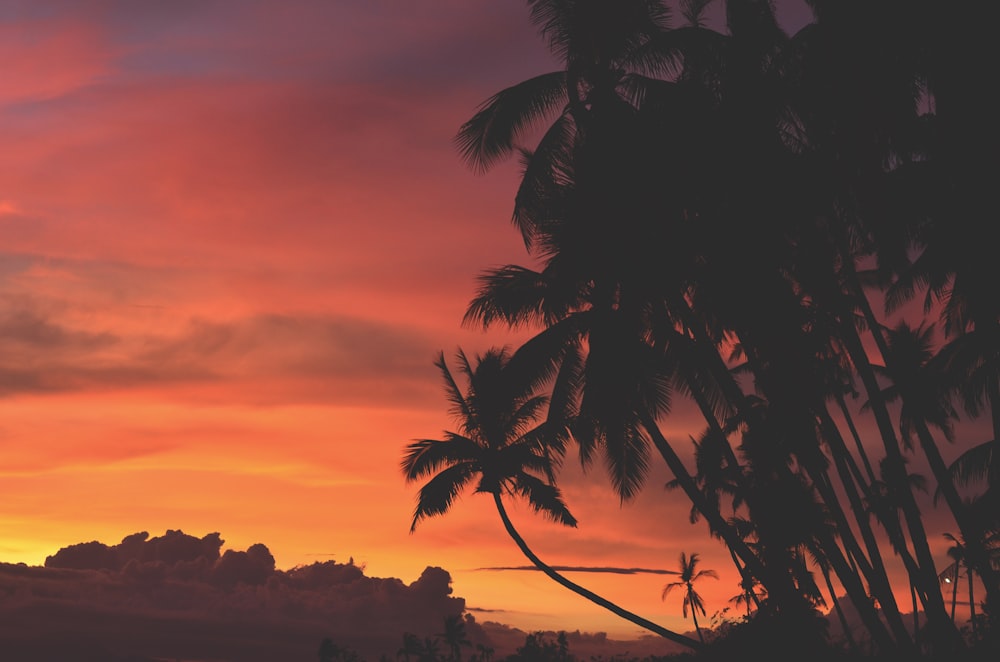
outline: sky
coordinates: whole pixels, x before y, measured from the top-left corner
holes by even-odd
[[[95,540],[111,545],[136,532],[181,531],[199,537],[218,532],[232,550],[265,543],[279,569],[352,557],[371,576],[416,581],[429,565],[446,569],[471,614],[524,629],[579,629],[629,638],[641,631],[533,572],[486,570],[528,563],[505,533],[489,497],[466,495],[446,517],[430,518],[409,532],[417,486],[405,484],[399,466],[405,444],[452,429],[434,357],[518,342],[518,335],[461,327],[479,272],[505,263],[527,263],[523,243],[509,221],[518,174],[512,162],[481,176],[464,167],[453,145],[453,135],[483,100],[508,85],[557,67],[529,22],[525,3],[489,0],[183,1],[121,0],[0,0],[0,323],[0,561],[38,565],[65,545]],[[637,500],[620,505],[599,467],[585,473],[568,460],[559,483],[580,525],[575,531],[552,524],[511,503],[513,521],[540,558],[555,565],[674,570],[681,552],[696,553],[721,577],[698,586],[711,615],[740,590],[727,552],[689,519],[686,499],[662,488],[670,477],[657,462]],[[678,594],[659,599],[669,574],[573,573],[572,578],[628,609],[672,629],[687,630]],[[700,429],[697,417],[680,407],[663,428],[669,438],[683,440]],[[788,2],[789,26],[806,20],[803,2]]]

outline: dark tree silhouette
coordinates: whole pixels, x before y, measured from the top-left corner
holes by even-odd
[[[990,24],[982,4],[961,2],[961,10],[945,12],[932,0],[808,0],[815,19],[793,35],[784,32],[770,0],[725,0],[725,28],[708,28],[705,0],[681,0],[682,25],[673,28],[667,3],[656,0],[529,0],[530,17],[564,67],[501,91],[460,128],[457,143],[464,159],[479,172],[518,153],[524,166],[512,216],[538,269],[509,265],[486,272],[465,317],[466,324],[528,326],[538,331],[518,352],[521,374],[550,377],[548,457],[561,458],[569,440],[575,442],[585,467],[602,452],[618,498],[631,499],[641,488],[653,447],[711,534],[726,544],[745,585],[764,589],[754,620],[803,637],[784,651],[807,657],[824,635],[807,627],[826,600],[812,576],[819,569],[837,614],[843,590],[879,653],[914,658],[925,643],[936,656],[952,656],[963,643],[945,604],[918,494],[924,486],[907,468],[916,451],[926,458],[935,489],[962,536],[965,560],[983,582],[988,615],[1000,614],[1000,569],[995,562],[1000,454],[993,451],[1000,435],[1000,274],[993,244],[982,240],[982,210],[991,209],[997,125],[989,101]],[[695,439],[694,472],[660,427],[678,393],[694,401],[706,423]],[[913,606],[927,618],[918,643],[902,618],[884,558],[891,554],[906,568]],[[989,421],[993,440],[955,438],[955,399],[970,419]],[[898,325],[909,300],[922,295],[924,320]],[[966,445],[947,466],[939,441]],[[961,499],[959,489],[977,481],[986,487],[972,499]],[[517,144],[541,127],[533,148]],[[546,468],[546,484],[553,486],[557,463]]]
[[[702,597],[694,588],[694,583],[704,577],[718,578],[716,571],[709,569],[698,569],[699,556],[695,552],[688,556],[682,551],[680,558],[680,564],[679,577],[677,581],[667,583],[662,590],[661,600],[665,600],[668,595],[676,588],[683,588],[682,613],[686,619],[690,608],[691,617],[700,641],[704,642],[704,637],[697,619],[697,613],[701,612],[703,616],[707,614]]]
[[[471,363],[460,349],[457,358],[461,372],[468,384],[464,392],[452,376],[442,353],[436,363],[441,372],[452,413],[461,427],[461,433],[446,432],[443,440],[421,439],[407,445],[402,468],[408,482],[431,476],[420,490],[410,531],[425,517],[444,514],[464,489],[475,481],[475,492],[491,495],[506,530],[522,552],[537,568],[559,584],[633,623],[673,641],[692,647],[699,647],[698,642],[647,620],[570,581],[543,562],[529,547],[513,525],[503,504],[503,495],[524,497],[532,509],[565,526],[577,525],[553,482],[553,461],[560,453],[564,431],[553,421],[539,421],[548,403],[548,398],[535,392],[543,373],[530,378],[517,354],[511,354],[505,349],[491,349]]]

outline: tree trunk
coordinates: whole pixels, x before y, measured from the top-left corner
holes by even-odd
[[[626,610],[602,597],[574,583],[561,575],[539,559],[528,546],[514,527],[504,507],[499,493],[493,493],[494,502],[508,535],[512,538],[525,556],[541,571],[553,580],[572,591],[596,604],[605,608],[618,616],[667,639],[688,647],[694,650],[699,650],[703,647],[700,642],[665,628],[644,618]]]

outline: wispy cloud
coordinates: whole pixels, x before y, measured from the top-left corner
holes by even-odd
[[[628,575],[643,574],[672,575],[681,574],[676,571],[660,569],[612,567],[578,566],[561,565],[553,565],[549,568],[559,572],[599,573]],[[483,567],[475,569],[481,571],[542,571],[538,567],[530,565],[523,566],[491,567]]]

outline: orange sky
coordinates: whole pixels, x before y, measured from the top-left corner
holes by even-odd
[[[232,548],[264,542],[283,568],[329,558],[366,563],[368,575],[413,581],[428,564],[445,568],[479,620],[496,620],[523,628],[582,629],[629,635],[639,631],[535,573],[483,571],[476,568],[525,564],[486,497],[469,495],[447,517],[430,519],[408,534],[416,486],[405,486],[398,468],[403,446],[414,437],[435,437],[450,424],[433,360],[437,351],[476,350],[517,339],[460,328],[461,318],[481,269],[527,258],[509,219],[517,175],[512,164],[480,177],[465,169],[450,142],[459,125],[494,91],[554,67],[520,3],[490,0],[294,2],[24,2],[4,2],[0,13],[0,310],[0,560],[38,564],[64,545],[90,540],[114,544],[133,532],[179,529],[198,537],[217,530]],[[566,531],[513,507],[513,518],[537,553],[552,564],[674,569],[681,551],[698,553],[722,578],[699,586],[711,614],[739,591],[726,551],[687,519],[687,501],[661,488],[669,477],[658,463],[640,499],[620,507],[599,468],[585,477],[571,460],[560,483],[581,527]],[[664,576],[585,574],[573,578],[648,619],[684,631],[679,594],[660,602]],[[664,429],[676,441],[698,432],[697,419],[680,412]]]

